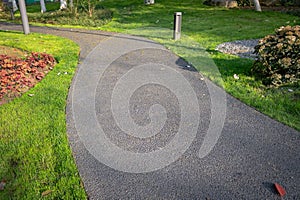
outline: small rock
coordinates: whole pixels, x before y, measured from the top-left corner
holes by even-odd
[[[288,89],[289,92],[293,92],[293,90],[292,89]]]

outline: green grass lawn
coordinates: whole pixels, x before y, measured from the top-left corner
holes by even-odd
[[[49,35],[35,34],[31,34],[26,36],[20,33],[6,32],[0,32],[0,45],[4,45],[16,47],[27,51],[46,52],[54,56],[59,63],[54,68],[43,80],[21,97],[14,100],[6,104],[0,106],[0,180],[6,180],[5,190],[0,191],[0,199],[82,199],[86,198],[85,192],[82,186],[68,143],[66,131],[66,119],[65,112],[68,89],[76,68],[78,60],[79,47],[73,42],[69,40]],[[32,97],[27,94],[35,94]],[[50,193],[43,197],[48,192]]]

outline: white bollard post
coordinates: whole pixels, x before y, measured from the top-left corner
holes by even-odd
[[[180,12],[175,12],[174,17],[174,26],[173,39],[176,40],[180,39],[181,33],[181,29],[182,17],[182,13]]]
[[[26,9],[25,3],[24,0],[18,0],[20,12],[22,21],[24,34],[29,34],[30,32],[28,20]]]

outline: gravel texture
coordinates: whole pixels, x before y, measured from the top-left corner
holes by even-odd
[[[241,40],[230,42],[223,43],[217,46],[216,49],[217,50],[224,53],[236,55],[240,57],[245,58],[255,59],[256,57],[256,55],[254,53],[254,48],[258,43],[259,39],[253,39],[249,40]]]

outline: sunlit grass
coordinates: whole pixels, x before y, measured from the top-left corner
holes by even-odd
[[[53,55],[59,63],[54,68],[41,82],[20,97],[6,104],[0,106],[0,180],[6,180],[5,190],[0,191],[0,199],[41,199],[43,192],[48,191],[47,199],[82,199],[86,198],[67,139],[65,114],[66,100],[70,83],[75,71],[77,64],[79,50],[79,46],[69,40],[49,35],[35,34],[25,35],[20,33],[4,32],[0,32],[0,45],[4,45],[16,47],[27,51],[46,52]]]

